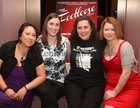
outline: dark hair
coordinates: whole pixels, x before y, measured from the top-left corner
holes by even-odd
[[[35,26],[27,22],[26,22],[22,24],[19,29],[18,34],[18,39],[20,43],[20,37],[21,37],[23,32],[26,27],[30,26],[34,28],[36,34],[35,34],[37,39],[38,35],[37,34],[37,30]]]
[[[47,36],[48,35],[47,26],[48,21],[52,19],[53,18],[58,18],[60,21],[61,22],[60,18],[58,14],[56,13],[50,13],[46,18],[43,25],[42,32],[42,36],[43,34],[42,39],[42,43],[46,45],[48,45],[48,41]],[[61,39],[61,23],[60,24],[60,28],[58,33],[57,34],[57,46],[60,45]]]
[[[73,29],[71,33],[70,40],[70,41],[74,39],[77,39],[78,37],[77,26],[80,21],[87,20],[90,26],[92,31],[91,32],[91,37],[95,35],[97,31],[95,27],[95,25],[92,20],[89,16],[82,16],[78,17],[75,21],[73,25]]]
[[[100,31],[100,29],[101,25],[104,20],[104,17],[100,15],[98,15],[97,18],[97,30]]]
[[[103,39],[104,37],[103,28],[104,30],[104,25],[107,23],[109,23],[113,25],[116,35],[118,39],[122,39],[123,38],[123,34],[121,28],[121,24],[120,23],[116,18],[112,17],[106,17],[104,21],[103,21],[101,25],[100,33],[99,36],[100,34],[100,39]]]

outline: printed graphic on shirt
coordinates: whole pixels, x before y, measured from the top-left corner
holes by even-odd
[[[72,49],[77,52],[76,57],[76,64],[78,68],[83,68],[85,70],[89,72],[89,70],[91,67],[91,62],[92,56],[90,55],[94,52],[96,52],[96,48],[95,50],[94,47],[84,47],[84,48],[79,46],[78,45],[76,49]]]

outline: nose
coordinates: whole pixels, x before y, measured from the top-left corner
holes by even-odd
[[[51,27],[54,29],[57,27],[54,25]]]
[[[81,32],[85,32],[85,29],[83,28],[82,27]]]
[[[111,33],[113,31],[109,30],[108,29],[108,33]]]

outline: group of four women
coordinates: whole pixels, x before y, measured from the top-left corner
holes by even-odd
[[[113,17],[108,17],[103,21],[100,29],[100,33],[97,32],[94,24],[92,20],[89,16],[81,16],[76,19],[71,34],[70,39],[61,35],[61,22],[59,17],[57,13],[50,13],[46,18],[43,26],[41,35],[37,38],[36,28],[32,25],[28,23],[24,23],[20,28],[18,34],[18,40],[8,42],[2,45],[0,49],[0,93],[0,103],[8,105],[12,108],[30,108],[33,100],[34,94],[33,90],[40,97],[41,103],[41,108],[58,108],[58,100],[65,94],[69,108],[99,108],[104,98],[104,108],[136,108],[140,99],[140,77],[138,76],[137,63],[132,46],[129,42],[123,40],[123,35],[121,31],[121,27],[119,22]],[[66,67],[66,61],[67,57],[70,62],[71,67],[69,72],[67,72]]]

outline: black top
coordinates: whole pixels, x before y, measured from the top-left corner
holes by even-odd
[[[84,41],[79,38],[76,39],[71,41],[71,52],[70,61],[71,67],[69,75],[65,78],[65,83],[70,83],[68,82],[79,84],[77,85],[81,85],[79,86],[86,88],[84,87],[98,86],[104,84],[105,84],[105,80],[104,76],[102,60],[103,51],[105,47],[106,43],[104,40],[99,40],[94,36],[88,40]]]
[[[8,42],[2,45],[0,49],[0,59],[4,61],[3,62],[2,65],[0,69],[0,74],[4,77],[2,78],[6,78],[12,70],[17,64],[17,59],[15,57],[15,53],[16,45],[18,41],[12,41]],[[38,49],[37,45],[34,46],[29,49],[29,50],[25,60],[22,61],[22,64],[26,77],[29,81],[33,80],[36,76],[36,73],[35,68],[41,64],[43,63],[43,61],[39,48]]]

